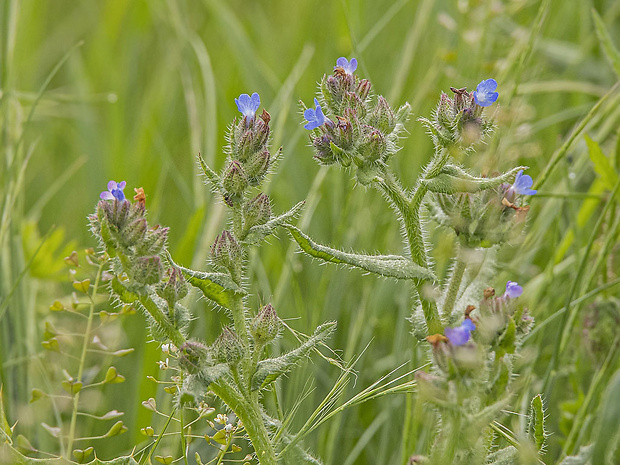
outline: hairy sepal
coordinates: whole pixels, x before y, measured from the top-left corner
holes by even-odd
[[[543,453],[546,445],[546,439],[548,435],[545,426],[545,415],[542,397],[542,395],[538,394],[532,399],[528,416],[528,424],[527,428],[528,434],[534,442],[539,453]]]
[[[382,276],[400,279],[412,279],[435,280],[435,277],[431,271],[416,264],[408,258],[397,255],[370,255],[353,253],[349,253],[318,244],[300,230],[292,225],[285,225],[302,250],[309,255],[313,257],[330,263],[343,264],[362,269]]]
[[[255,391],[263,388],[274,381],[280,376],[289,371],[314,348],[319,344],[330,337],[336,328],[336,322],[328,322],[319,326],[311,337],[299,347],[279,357],[265,360],[259,362],[251,381],[251,390]]]

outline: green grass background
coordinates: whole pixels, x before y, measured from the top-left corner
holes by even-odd
[[[597,9],[615,46],[620,47],[620,3],[610,0],[490,0],[304,1],[276,0],[132,1],[6,0],[0,2],[1,61],[0,122],[2,126],[0,264],[0,375],[8,414],[41,449],[54,450],[54,441],[37,423],[55,421],[50,404],[28,404],[32,387],[48,388],[62,376],[60,358],[40,351],[49,304],[73,291],[62,258],[72,250],[96,245],[85,220],[110,179],[145,188],[150,221],[171,227],[170,248],[177,263],[203,269],[210,245],[225,224],[225,209],[201,182],[195,160],[198,151],[215,170],[223,167],[226,128],[237,112],[233,99],[242,93],[260,92],[262,106],[272,114],[273,147],[284,146],[284,156],[267,186],[276,213],[308,199],[299,224],[321,242],[357,250],[403,253],[398,224],[379,193],[356,186],[347,172],[319,167],[313,159],[297,102],[311,103],[317,82],[342,55],[359,59],[358,75],[371,79],[374,93],[385,95],[394,107],[408,100],[416,116],[428,116],[440,93],[452,86],[474,88],[481,79],[496,77],[500,94],[496,136],[465,162],[485,174],[524,163],[535,180],[575,126],[618,79],[595,34],[590,9]],[[343,400],[404,362],[411,368],[424,364],[423,353],[409,333],[411,297],[408,284],[318,264],[299,254],[284,232],[253,253],[251,270],[253,305],[270,301],[290,326],[307,333],[324,320],[338,320],[339,329],[331,344],[346,361],[360,354],[356,380],[348,387]],[[617,202],[606,213],[592,241],[590,235],[612,189],[594,169],[581,135],[530,203],[529,230],[521,245],[502,250],[497,274],[487,284],[501,289],[508,278],[525,285],[524,299],[539,324],[562,308],[576,279],[574,300],[618,278]],[[576,305],[569,345],[559,361],[556,381],[545,397],[551,435],[546,460],[549,464],[595,440],[617,440],[617,428],[605,428],[602,412],[618,412],[620,406],[610,401],[619,391],[618,331],[620,327],[618,287],[610,287]],[[329,464],[403,464],[412,453],[424,453],[431,440],[433,414],[417,403],[407,412],[404,396],[393,396],[347,411],[308,438],[306,445]],[[87,400],[92,411],[123,410],[129,433],[97,444],[98,455],[106,459],[141,440],[139,429],[155,421],[139,403],[149,397],[167,398],[145,376],[158,376],[156,344],[149,344],[141,315],[126,318],[108,340],[137,351],[114,364],[128,379]],[[528,339],[519,368],[521,391],[515,396],[514,411],[520,411],[540,389],[557,343],[560,318],[553,319]],[[278,388],[285,411],[293,407],[303,391],[314,388],[299,408],[294,431],[328,391],[339,372],[321,360],[297,368]],[[586,132],[598,143],[616,178],[620,162],[618,93],[614,90],[587,125]],[[433,145],[414,118],[393,165],[406,185],[412,186],[421,167],[429,158]],[[189,305],[196,318],[193,333],[211,342],[228,319],[201,300]],[[448,272],[453,236],[430,225],[439,275]],[[502,422],[517,432],[523,419],[507,414]],[[286,335],[276,350],[293,347],[293,339]],[[403,430],[404,415],[412,416],[412,423]],[[32,261],[42,237],[47,239]]]

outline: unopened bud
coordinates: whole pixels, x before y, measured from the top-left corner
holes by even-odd
[[[140,218],[135,220],[124,228],[122,235],[125,243],[127,246],[131,246],[137,243],[142,241],[146,233],[147,227],[147,222],[145,218]]]
[[[227,363],[231,365],[236,365],[243,356],[243,347],[241,342],[235,332],[228,327],[224,327],[220,335],[213,344],[213,351],[215,360],[219,363]]]
[[[162,278],[163,272],[163,268],[160,257],[155,255],[156,256],[137,257],[133,263],[133,279],[142,284],[157,284]]]
[[[270,303],[260,310],[252,322],[252,334],[256,343],[259,345],[263,345],[268,343],[278,336],[281,327],[281,323],[274,309]]]
[[[168,279],[159,286],[157,290],[158,295],[167,301],[173,307],[174,303],[186,296],[188,292],[188,287],[185,279],[180,269],[176,267],[172,267],[167,272]]]
[[[142,243],[138,243],[138,253],[145,255],[149,254],[156,255],[162,252],[166,245],[169,228],[167,227],[163,227],[155,226],[147,231]]]
[[[365,139],[364,143],[359,147],[360,155],[368,162],[374,162],[382,158],[386,151],[387,145],[385,138],[381,132],[377,130],[373,130]]]
[[[213,261],[216,265],[222,267],[230,272],[233,279],[237,279],[240,275],[242,263],[242,248],[234,237],[231,232],[224,230],[216,239],[211,248],[211,253]]]
[[[188,341],[179,347],[179,364],[182,369],[192,374],[198,373],[203,366],[209,361],[209,348],[201,343],[194,341]]]
[[[356,89],[356,92],[359,97],[363,101],[367,99],[371,88],[371,84],[369,80],[365,79],[363,79],[359,81],[359,82]]]
[[[393,111],[384,97],[379,96],[377,104],[370,117],[370,124],[385,134],[390,134],[396,126],[396,118]]]
[[[241,198],[245,190],[248,186],[248,178],[244,170],[239,162],[234,159],[227,168],[223,178],[222,184],[226,193],[228,198],[232,200]]]
[[[271,218],[271,205],[268,196],[263,193],[259,193],[256,197],[249,201],[244,206],[245,230],[249,229],[254,226],[264,224]]]
[[[244,165],[249,184],[255,186],[259,184],[267,173],[270,165],[270,154],[268,150],[263,150],[265,151],[258,152],[251,156]]]

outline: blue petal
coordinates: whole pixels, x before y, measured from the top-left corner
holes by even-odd
[[[516,282],[508,281],[506,285],[506,290],[504,296],[510,298],[515,298],[519,297],[522,293],[524,289],[520,286]]]
[[[465,330],[462,327],[452,328],[447,327],[444,332],[446,337],[449,339],[450,343],[456,346],[464,345],[468,341],[470,336],[469,331]]]
[[[357,68],[357,60],[354,58],[353,57],[349,63],[349,68],[348,72],[351,74],[353,74]]]
[[[104,200],[113,200],[114,198],[114,197],[110,191],[104,191],[100,193],[100,198]]]
[[[304,117],[309,121],[313,121],[315,118],[315,110],[311,108],[309,108],[304,111]]]
[[[466,330],[471,331],[475,330],[476,327],[472,320],[468,318],[466,318],[460,326]]]
[[[255,93],[252,94],[251,100],[252,108],[254,111],[255,112],[257,111],[260,105],[260,98],[259,94],[255,92]]]
[[[344,68],[348,65],[348,61],[345,57],[341,57],[339,58],[338,58],[336,63],[338,67],[340,67]]]

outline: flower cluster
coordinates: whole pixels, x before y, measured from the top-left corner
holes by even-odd
[[[409,105],[404,105],[396,113],[382,96],[378,97],[373,105],[369,96],[371,86],[368,80],[359,78],[354,74],[357,68],[357,60],[343,57],[338,59],[332,75],[323,77],[320,87],[320,97],[314,99],[314,107],[305,109],[304,116],[307,121],[303,128],[311,131],[310,140],[316,152],[314,157],[321,163],[326,165],[337,163],[343,166],[353,166],[357,169],[356,174],[359,182],[366,184],[397,150],[397,139],[409,114]]]

